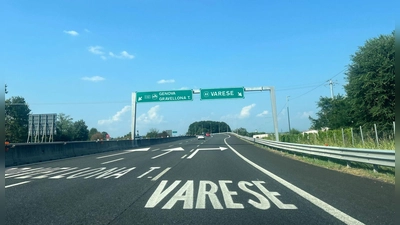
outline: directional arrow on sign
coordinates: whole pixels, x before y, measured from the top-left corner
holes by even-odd
[[[195,151],[188,157],[186,158],[189,159],[193,158],[195,154],[199,151],[206,150],[218,150],[223,151],[227,149],[228,148],[223,147],[220,147],[216,148],[199,148],[195,150],[197,151]]]
[[[183,151],[185,150],[181,147],[175,147],[177,148],[166,149],[161,151],[166,151],[166,152],[156,156],[155,156],[150,159],[154,159],[162,156],[172,152],[175,151]]]
[[[125,154],[133,152],[142,152],[147,151],[151,148],[140,148],[142,149],[138,149],[126,150],[123,152],[110,155],[103,156],[99,157],[96,158],[99,159],[115,156]]]

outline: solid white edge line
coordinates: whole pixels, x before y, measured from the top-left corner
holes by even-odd
[[[106,164],[118,161],[122,160],[125,158],[120,158],[118,159],[106,162],[100,163],[102,164]]]
[[[225,144],[237,155],[245,161],[257,169],[270,177],[286,187],[315,205],[346,224],[364,224],[330,205],[319,199],[299,188],[285,180],[272,173],[253,162],[242,155],[229,145],[226,141],[227,138],[230,138],[230,136],[224,139]]]
[[[165,174],[165,173],[169,172],[167,171],[171,169],[171,167],[169,167],[164,170],[151,180],[151,181],[155,181]]]
[[[23,182],[17,183],[5,186],[5,188],[7,188],[20,185],[31,182],[29,181],[25,181]]]
[[[185,155],[180,158],[183,159],[188,155],[186,153]]]

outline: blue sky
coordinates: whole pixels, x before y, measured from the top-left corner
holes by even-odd
[[[351,56],[367,39],[391,33],[395,26],[395,2],[383,1],[310,1],[162,1],[143,0],[126,1],[15,1],[2,2],[1,17],[3,50],[0,56],[3,76],[9,92],[5,97],[18,96],[24,97],[33,113],[64,113],[71,116],[75,121],[83,119],[89,127],[108,132],[113,137],[125,135],[131,130],[131,92],[210,88],[275,86],[279,131],[288,131],[286,104],[287,95],[289,99],[291,127],[300,130],[307,130],[310,126],[309,115],[314,116],[318,109],[315,105],[321,96],[330,97],[329,78],[335,81],[334,94],[344,94],[345,72]],[[190,123],[202,120],[225,121],[232,129],[243,127],[250,131],[260,131],[273,132],[272,112],[269,92],[245,92],[245,99],[200,101],[200,95],[194,95],[194,100],[189,102],[142,103],[137,106],[137,128],[142,135],[152,128],[160,130],[176,130],[180,134],[185,134]]]

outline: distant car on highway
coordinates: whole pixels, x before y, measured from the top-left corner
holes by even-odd
[[[197,139],[200,140],[205,140],[205,137],[202,135],[198,135]]]

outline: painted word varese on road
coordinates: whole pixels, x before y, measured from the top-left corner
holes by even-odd
[[[192,90],[174,90],[170,91],[161,91],[141,92],[137,92],[136,101],[140,103],[141,102],[155,102],[176,101],[191,101],[193,100],[192,96],[193,94]]]
[[[281,195],[276,192],[271,192],[264,187],[265,181],[254,181],[250,182],[246,181],[241,181],[237,183],[237,187],[233,187],[235,186],[232,181],[226,180],[219,180],[217,184],[211,181],[203,180],[199,181],[197,189],[197,197],[195,203],[195,184],[193,180],[189,180],[184,183],[166,203],[162,207],[162,209],[170,209],[179,201],[183,202],[183,209],[205,209],[206,207],[207,197],[214,209],[225,209],[217,196],[222,194],[224,206],[228,209],[245,209],[245,204],[234,202],[232,196],[238,195],[237,189],[253,196],[253,198],[247,200],[248,204],[260,210],[268,210],[271,206],[270,201],[280,209],[298,209],[294,204],[284,204],[276,197]],[[154,208],[181,183],[181,179],[175,181],[167,187],[168,180],[163,180],[146,203],[145,208]]]

